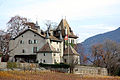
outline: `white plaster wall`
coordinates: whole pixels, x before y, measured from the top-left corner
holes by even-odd
[[[43,60],[45,60],[45,64],[54,64],[52,56],[52,53],[45,53],[45,55],[44,57],[44,53],[38,53],[37,56],[38,63],[44,63]]]
[[[53,61],[55,64],[54,60],[56,60],[57,64],[58,63],[62,62],[60,60],[60,53],[53,53],[52,55]]]
[[[45,59],[45,64],[54,64],[55,62],[54,61],[55,59],[57,63],[60,63],[60,53],[45,53],[45,55],[44,57],[44,53],[38,53],[37,56],[38,63],[44,63],[43,59],[44,61]],[[55,54],[55,55],[54,56],[54,54]]]
[[[80,60],[78,55],[69,55],[69,58],[68,55],[65,55],[63,58],[64,60],[65,58],[67,62],[65,63],[73,63],[77,60],[78,64],[80,64]],[[74,61],[74,62],[73,62],[73,61]]]
[[[51,45],[57,50],[55,51],[60,51],[59,55],[60,59],[61,57],[60,62],[63,62],[63,58],[62,60],[63,54],[63,42],[53,42],[52,40]]]

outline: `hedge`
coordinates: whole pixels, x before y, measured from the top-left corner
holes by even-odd
[[[71,67],[67,64],[62,63],[58,64],[46,64],[40,63],[39,65],[40,67],[44,67],[57,68],[68,68]]]

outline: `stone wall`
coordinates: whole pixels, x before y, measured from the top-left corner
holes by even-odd
[[[83,66],[75,66],[74,71],[75,74],[90,75],[98,75],[107,76],[108,74],[107,69],[105,68],[97,67]]]
[[[23,69],[36,68],[38,67],[38,64],[32,63],[16,63],[17,67],[15,68]],[[7,62],[0,62],[0,69],[4,69],[7,68]]]
[[[1,56],[0,58],[0,63],[1,61]]]
[[[0,69],[3,69],[7,67],[7,63],[5,62],[0,62]]]

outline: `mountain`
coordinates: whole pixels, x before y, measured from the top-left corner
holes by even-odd
[[[118,29],[108,32],[101,34],[96,35],[87,39],[83,42],[82,43],[82,44],[85,49],[85,53],[90,53],[90,47],[95,44],[100,43],[102,43],[106,40],[112,40],[120,43],[120,26]]]

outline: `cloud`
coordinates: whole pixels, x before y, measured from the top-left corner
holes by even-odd
[[[90,24],[92,25],[86,24],[88,23],[87,21],[92,19],[99,22],[98,17],[102,17],[106,18],[106,16],[118,15],[119,17],[120,12],[119,7],[120,9],[120,0],[29,0],[24,0],[16,1],[18,0],[13,0],[13,2],[6,1],[5,5],[6,6],[2,5],[2,10],[0,14],[0,16],[4,16],[9,18],[13,16],[18,15],[23,16],[29,18],[33,21],[34,21],[35,23],[36,17],[39,22],[40,25],[44,25],[43,24],[44,20],[51,20],[57,22],[59,22],[62,17],[63,16],[67,16],[67,20],[74,21],[79,21],[75,24],[72,25],[76,25],[77,23],[77,27],[72,28],[72,30],[73,28],[75,33],[80,35],[80,41],[82,41],[87,38],[89,37],[97,34],[106,32],[114,29],[113,25],[108,25],[109,23],[106,24],[102,23],[97,23],[93,21],[94,22]],[[81,21],[84,21],[84,24],[81,25],[80,21]],[[3,21],[3,19],[0,20]],[[72,21],[71,23],[73,23]],[[45,26],[41,26],[43,27]]]
[[[120,4],[120,0],[103,0],[105,1],[101,0],[59,0],[45,1],[43,2],[36,0],[35,3],[21,7],[14,12],[12,13],[15,14],[21,14],[25,16],[27,16],[33,18],[38,15],[39,19],[50,19],[57,20],[57,19],[62,17],[63,16],[67,16],[68,19],[81,19],[91,17],[100,16],[111,15],[116,13],[116,11],[110,7]],[[111,9],[113,10],[114,11],[111,11]]]

